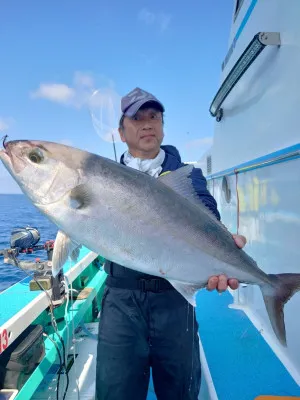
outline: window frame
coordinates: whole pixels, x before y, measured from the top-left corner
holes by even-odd
[[[235,8],[234,19],[234,21],[237,17],[239,13],[244,2],[244,0],[236,0]]]

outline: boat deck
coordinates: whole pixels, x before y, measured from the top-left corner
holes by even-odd
[[[203,382],[201,400],[209,399],[232,400],[252,400],[261,395],[300,396],[300,389],[287,370],[243,311],[228,308],[232,301],[232,296],[228,291],[219,297],[218,293],[203,290],[198,293],[196,313],[199,324],[199,333],[201,346],[205,351],[201,351],[202,367],[208,382]],[[12,331],[22,330],[32,322],[48,305],[48,300],[43,292],[30,292],[28,287],[29,279],[27,278],[0,294],[0,333],[6,326]],[[79,324],[93,298],[103,285],[106,274],[99,270],[89,285],[93,290],[88,298],[84,301],[78,301],[74,302],[75,326]],[[36,383],[40,384],[49,371],[51,372],[57,361],[54,346],[47,339],[46,344],[48,355],[34,373]],[[66,267],[65,272],[70,281],[74,280],[97,255],[82,248],[80,256],[80,262],[70,270]],[[95,361],[95,350],[96,340],[89,343],[94,348],[82,356],[91,355],[87,363],[78,363],[77,373],[80,375],[89,364],[94,365]],[[24,388],[28,399],[33,392],[32,380]],[[151,381],[149,389],[148,400],[156,399]],[[66,336],[65,327],[61,331],[62,337]],[[93,369],[89,369],[89,378]],[[206,392],[207,387],[210,395]]]
[[[80,393],[80,399],[94,400],[95,392],[96,364],[97,342],[94,338],[87,335],[84,331],[81,331],[76,334],[76,343],[75,352],[77,356],[73,365],[69,373],[69,388],[66,396],[66,400],[78,400],[77,387],[79,387]],[[35,394],[33,395],[32,400],[56,400],[57,372],[60,367],[59,363],[54,363],[39,386]],[[84,324],[86,328],[94,337],[97,337],[98,331],[98,322]],[[156,400],[152,379],[150,382],[147,400]],[[61,376],[59,398],[63,397],[66,381],[63,374]],[[208,400],[209,398],[202,388],[199,399],[204,400]],[[69,353],[69,358],[73,359],[73,349],[72,347]]]
[[[300,396],[300,388],[270,347],[243,311],[228,308],[232,301],[232,296],[228,291],[220,295],[216,292],[210,292],[203,290],[198,293],[196,314],[199,325],[199,333],[212,380],[216,397],[221,400],[252,400],[261,395],[294,396]]]
[[[232,297],[228,292],[220,296],[216,293],[203,292],[198,293],[196,314],[200,325],[199,331],[202,344],[214,387],[208,392],[207,385],[203,378],[199,400],[253,400],[262,395],[291,396],[300,396],[300,388],[295,382],[259,333],[242,311],[229,309],[228,305],[232,302]],[[97,341],[89,337],[85,333],[80,332],[81,339],[77,342],[75,368],[70,369],[70,387],[66,400],[77,399],[76,388],[76,378],[80,385],[80,398],[94,399],[96,363],[96,353]],[[56,374],[59,364],[55,365],[48,373],[33,400],[55,399]],[[151,379],[148,393],[147,400],[157,400]],[[97,335],[98,329],[98,323],[85,324],[92,334]],[[52,397],[48,396],[52,390]]]

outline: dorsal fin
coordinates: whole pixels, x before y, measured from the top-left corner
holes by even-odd
[[[201,199],[195,190],[192,183],[191,174],[194,168],[193,165],[187,165],[176,170],[165,173],[157,178],[167,186],[185,198],[192,203],[196,205],[202,209],[213,218],[216,219],[215,215],[211,211],[201,200]]]
[[[187,165],[176,170],[165,173],[159,176],[158,179],[163,183],[195,205],[197,206],[211,218],[221,226],[227,231],[228,231],[227,227],[223,223],[218,220],[214,214],[203,202],[200,197],[195,190],[192,183],[191,174],[194,168],[194,165]]]

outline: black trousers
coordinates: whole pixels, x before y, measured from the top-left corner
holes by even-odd
[[[146,400],[151,366],[155,392],[158,400],[197,400],[199,395],[201,375],[199,348],[198,327],[193,308],[175,289],[157,293],[117,288],[106,287],[102,302],[102,309],[100,318],[97,357],[96,388],[96,400]]]

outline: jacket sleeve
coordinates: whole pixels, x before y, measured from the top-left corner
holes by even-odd
[[[207,182],[200,168],[195,168],[192,170],[191,177],[193,186],[199,197],[204,204],[211,210],[218,220],[222,220],[219,212],[217,208],[217,203],[213,196],[210,193],[207,188]]]

